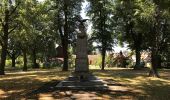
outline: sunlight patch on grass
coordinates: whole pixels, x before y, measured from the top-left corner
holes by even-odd
[[[5,94],[5,91],[4,91],[0,89],[0,97]]]
[[[148,77],[148,70],[140,70],[124,69],[116,69],[112,68],[109,70],[107,69],[104,71],[95,70],[94,73],[96,75],[100,78],[104,80],[110,79],[111,80],[114,82],[124,85],[129,88],[134,92],[136,92],[138,93],[138,97],[136,98],[147,99],[145,98],[156,100],[165,100],[169,98],[170,96],[170,79],[167,78],[170,77],[170,70],[160,70],[159,73],[161,77],[162,78]]]
[[[21,76],[15,76],[7,77],[9,76],[4,77],[3,76],[0,80],[8,80],[21,79],[26,77],[29,78],[36,77],[38,75],[23,75]]]
[[[66,78],[71,72],[62,72],[57,69],[39,69],[37,70],[25,72],[17,72],[11,73],[13,72],[7,72],[5,76],[0,76],[0,99],[2,99],[2,97],[6,99],[10,99],[11,100],[12,98],[16,98],[16,99],[20,98],[27,93],[32,91],[40,87],[44,84],[53,80],[62,80]]]
[[[104,80],[111,80],[112,85],[113,84],[119,84],[123,85],[121,86],[112,87],[115,89],[124,91],[130,89],[134,92],[137,92],[139,96],[137,98],[141,98],[141,100],[146,97],[150,99],[161,100],[165,100],[170,97],[170,80],[168,79],[170,71],[170,70],[164,70],[159,71],[161,78],[159,78],[147,77],[148,73],[148,70],[140,70],[138,71],[130,69],[118,68],[109,68],[104,71],[98,70],[101,68],[96,69],[96,68],[92,69],[91,68],[91,72],[98,77]],[[17,98],[15,99],[22,98],[21,94],[22,95],[23,95],[40,87],[44,84],[53,80],[62,80],[69,76],[72,72],[61,72],[60,70],[56,69],[39,69],[41,70],[37,70],[25,72],[14,72],[16,73],[9,72],[4,76],[0,76],[0,99],[4,98],[10,99]],[[118,97],[118,99],[123,98],[136,98],[132,96],[128,97],[128,95],[123,97],[118,95],[115,92],[114,96]],[[43,99],[43,98],[47,97],[52,99],[50,94],[49,95],[42,94],[38,97]],[[109,98],[110,97],[107,94],[103,95],[99,95],[105,98]]]
[[[39,100],[54,100],[56,98],[53,98],[52,94],[39,94]]]

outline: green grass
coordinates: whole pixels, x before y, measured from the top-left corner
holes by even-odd
[[[143,100],[168,100],[170,97],[170,70],[161,70],[159,71],[161,78],[158,78],[148,77],[148,70],[140,70],[113,68],[108,68],[104,71],[100,71],[98,67],[90,66],[91,70],[94,74],[102,79],[111,83],[121,84],[121,86],[114,86],[114,88],[121,91],[117,92],[103,93],[96,93],[94,94],[98,96],[106,99],[107,98],[111,98],[120,99],[125,98]],[[59,68],[57,69],[47,69],[31,70],[27,72],[17,71],[12,72],[14,71],[6,72],[8,73],[4,76],[0,76],[0,99],[10,100],[14,100],[14,98],[18,100],[23,99],[25,94],[36,89],[46,83],[55,80],[62,80],[64,79],[71,74],[71,70],[70,72],[62,72]],[[125,90],[129,90],[126,92],[121,92]]]
[[[137,95],[135,95],[135,98],[143,100],[143,99],[148,100],[168,100],[170,97],[170,74],[169,76],[170,70],[161,70],[159,71],[161,78],[158,78],[148,77],[148,72],[150,71],[146,70],[138,71],[130,69],[108,69],[105,71],[93,70],[94,74],[105,80],[108,79],[114,80],[113,81],[121,84],[126,86],[127,87],[132,91],[135,93],[137,93]]]

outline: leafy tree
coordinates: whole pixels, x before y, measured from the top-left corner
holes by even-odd
[[[69,41],[74,34],[75,34],[75,30],[76,16],[79,16],[80,14],[81,9],[81,5],[83,0],[57,0],[59,1],[55,1],[55,6],[58,11],[57,17],[55,21],[57,29],[59,29],[56,31],[60,31],[57,33],[59,33],[61,41],[61,44],[63,48],[64,61],[63,68],[62,70],[65,71],[69,70],[68,69],[68,45],[70,41]]]
[[[149,31],[147,35],[148,39],[149,38],[147,42],[148,42],[148,45],[151,52],[151,57],[152,67],[150,71],[149,76],[152,76],[159,77],[159,75],[157,71],[157,69],[160,65],[160,54],[163,52],[161,51],[167,48],[164,48],[170,44],[168,44],[169,38],[168,40],[169,34],[169,27],[168,23],[170,19],[169,18],[170,14],[169,12],[169,8],[168,4],[170,4],[170,2],[166,1],[156,0],[154,0],[151,2],[148,3],[152,3],[153,7],[152,13],[149,16],[151,21],[148,21],[149,27]],[[146,16],[145,17],[146,19]]]
[[[20,3],[22,3],[22,5],[19,10],[20,15],[19,17],[19,21],[20,29],[18,29],[18,33],[16,34],[15,35],[14,39],[20,42],[20,49],[22,50],[24,59],[24,65],[23,70],[26,71],[27,69],[27,55],[30,54],[32,55],[33,68],[37,68],[39,67],[36,61],[37,59],[37,53],[41,53],[46,56],[45,52],[50,52],[51,47],[48,47],[52,44],[51,41],[52,41],[54,45],[55,38],[54,31],[55,30],[51,30],[52,22],[53,21],[49,21],[53,19],[52,15],[53,15],[48,9],[49,2],[39,3],[35,0],[28,0]]]
[[[112,6],[109,4],[113,3],[109,0],[89,0],[87,1],[91,3],[90,4],[88,8],[88,14],[91,18],[93,25],[93,32],[92,37],[95,42],[99,43],[98,47],[101,52],[102,56],[102,70],[104,70],[105,64],[106,51],[109,50],[111,50],[113,45],[113,30],[112,30],[113,28],[111,22],[111,9],[108,9]]]
[[[144,34],[145,30],[143,30],[145,25],[144,22],[144,20],[142,20],[140,15],[141,11],[141,9],[139,5],[141,5],[141,1],[135,0],[127,0],[129,1],[123,0],[117,0],[115,1],[114,12],[113,10],[114,15],[113,18],[117,24],[118,25],[116,29],[117,29],[116,31],[121,33],[123,35],[118,35],[123,38],[119,38],[120,41],[126,42],[130,45],[127,45],[133,50],[135,50],[136,58],[136,63],[134,67],[134,69],[138,69],[140,66],[141,57],[140,52],[146,48],[144,44],[145,40],[145,38]]]
[[[122,29],[120,27],[123,26],[125,41],[127,41],[131,46],[129,47],[134,48],[135,48],[136,52],[136,64],[139,63],[140,63],[140,54],[139,52],[143,49],[149,49],[147,50],[151,51],[151,59],[152,67],[150,72],[150,76],[159,76],[156,69],[160,66],[160,55],[163,49],[164,51],[165,49],[165,47],[168,46],[168,41],[170,40],[166,37],[169,37],[168,32],[168,27],[169,25],[167,24],[169,16],[169,7],[167,6],[168,2],[166,1],[158,1],[134,0],[124,1],[126,0],[116,0],[115,2],[117,3],[115,8],[117,16],[114,16],[119,25],[118,29]]]
[[[1,56],[0,71],[0,75],[4,75],[5,73],[4,71],[6,59],[7,51],[8,44],[9,34],[10,34],[18,27],[17,24],[18,23],[15,23],[17,9],[20,4],[19,0],[14,1],[16,2],[15,4],[10,0],[1,0],[0,7],[1,7],[0,11],[0,15],[1,31],[2,31],[0,35],[0,42],[2,47]]]

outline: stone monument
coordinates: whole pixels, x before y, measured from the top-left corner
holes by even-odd
[[[87,47],[87,36],[84,24],[85,20],[80,20],[79,23],[80,23],[79,26],[79,31],[77,35],[76,50],[76,56],[75,69],[75,73],[84,73],[82,72],[86,73],[89,72],[88,60]]]
[[[96,77],[91,73],[89,71],[88,57],[87,50],[87,36],[85,27],[84,22],[87,20],[80,20],[79,23],[79,31],[77,35],[76,54],[75,70],[72,74],[71,76],[70,76],[66,79],[58,84],[56,87],[57,88],[61,90],[61,89],[82,90],[107,90],[108,88],[104,81],[99,79]]]

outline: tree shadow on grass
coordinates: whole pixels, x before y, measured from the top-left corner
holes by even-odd
[[[139,70],[127,69],[123,69],[113,70],[115,69],[109,70],[111,69],[102,71],[101,70],[93,69],[92,71],[95,75],[99,77],[110,78],[115,78],[113,77],[118,78],[120,78],[127,79],[128,82],[128,79],[131,79],[141,76],[142,77],[147,77],[148,74],[147,73],[148,71],[149,73],[149,71],[145,69],[146,70],[141,70],[137,71]]]
[[[26,95],[26,98],[29,99],[35,99],[37,100],[41,98],[47,99],[47,98],[51,100],[60,99],[77,100],[82,99],[82,98],[86,100],[87,98],[87,100],[96,99],[94,100],[103,99],[115,99],[113,98],[122,99],[134,99],[137,95],[139,93],[136,93],[133,91],[129,89],[124,90],[123,88],[123,90],[119,89],[118,90],[114,90],[108,89],[110,90],[104,90],[96,91],[95,89],[93,90],[72,90],[68,89],[67,91],[67,89],[61,90],[55,87],[59,82],[60,81],[52,81],[39,88],[38,89],[31,92]],[[109,84],[109,86],[123,86],[123,85],[115,83],[116,84]],[[111,82],[114,80],[108,80],[107,81]]]
[[[23,97],[25,94],[27,92],[37,88],[37,86],[41,86],[43,83],[42,81],[34,79],[28,78],[20,78],[18,79],[13,79],[9,80],[11,79],[1,81],[1,83],[0,90],[4,92],[4,94],[1,94],[0,99],[9,100],[16,100]],[[34,86],[31,85],[33,82]],[[25,85],[26,84],[28,85]]]
[[[164,81],[160,80],[149,80],[151,81],[147,81],[142,83],[138,86],[135,87],[138,89],[140,89],[144,91],[147,96],[148,94],[148,99],[151,100],[168,100],[170,97],[170,84],[168,84]]]
[[[82,99],[87,100],[85,99],[90,100],[94,99],[96,100],[101,99],[105,100],[106,99],[123,98],[127,98],[131,99],[135,97],[136,97],[136,93],[135,93],[132,91],[120,91],[122,90],[116,91],[91,91],[93,90],[89,91],[83,90],[84,91],[78,90],[51,90],[43,89],[43,90],[43,91],[37,90],[38,91],[40,92],[34,92],[30,95],[25,98],[30,99],[37,99],[37,100],[41,98],[52,98],[49,100],[61,99],[76,100]],[[45,90],[46,90],[48,91],[44,91]]]
[[[121,99],[140,100],[168,100],[170,97],[170,84],[168,84],[167,80],[161,79],[157,79],[151,78],[150,80],[147,76],[147,70],[139,71],[128,69],[127,70],[123,69],[121,70],[108,70],[104,71],[96,70],[92,70],[92,73],[93,71],[95,75],[106,78],[105,80],[109,86],[113,87],[114,88],[113,90],[105,91],[88,91],[82,90],[84,91],[66,90],[59,90],[55,89],[56,84],[50,85],[48,86],[47,84],[44,88],[40,88],[39,92],[33,92],[33,94],[31,95],[29,95],[28,99],[38,99],[43,97],[47,97],[53,99],[69,99],[78,100],[84,98],[88,100],[89,99],[116,99],[123,100]],[[132,88],[124,89],[124,87],[129,87],[129,86],[125,84],[121,84],[117,82],[118,81],[113,79],[118,77],[122,80],[120,81],[125,81],[130,83],[134,81],[135,79],[136,84],[132,84]],[[142,90],[142,92],[138,92],[135,90]],[[139,76],[143,78],[138,78]]]
[[[8,93],[7,94],[2,96],[5,96],[4,100],[17,100],[23,98],[37,100],[43,97],[47,100],[50,98],[53,99],[80,99],[84,97],[88,99],[116,99],[145,100],[168,100],[170,97],[169,92],[170,94],[170,84],[167,84],[166,80],[162,79],[156,80],[143,81],[143,79],[137,78],[135,77],[142,76],[145,78],[146,72],[147,71],[136,71],[127,69],[127,70],[124,69],[120,70],[108,70],[104,71],[96,70],[92,70],[96,76],[107,78],[104,80],[107,81],[109,86],[113,86],[113,88],[117,88],[119,88],[116,90],[102,91],[85,91],[65,90],[58,90],[54,87],[60,82],[58,80],[54,80],[48,83],[44,82],[43,79],[38,79],[35,77],[42,78],[43,78],[47,76],[47,78],[51,77],[55,77],[57,75],[60,77],[65,77],[70,73],[66,73],[62,72],[60,73],[57,71],[31,72],[20,74],[22,73],[16,74],[8,74],[4,77],[0,77],[0,90],[1,90]],[[125,89],[127,90],[120,88],[117,87],[128,87],[128,85],[119,83],[115,80],[113,79],[117,77],[121,77],[119,78],[124,79],[120,81],[132,82],[131,79],[136,78],[138,81],[137,80],[137,85],[134,85],[134,89],[139,89],[144,91],[144,94],[137,92],[132,89]],[[32,86],[33,83],[36,86]],[[0,97],[0,100],[4,98]],[[25,84],[27,84],[26,88]]]
[[[8,73],[4,76],[0,76],[0,99],[9,100],[19,100],[24,97],[25,94],[40,87],[44,84],[54,79],[58,79],[60,80],[65,78],[70,73],[68,72],[63,72],[50,70],[48,71],[43,70],[45,71],[36,71],[20,72],[12,73]]]

